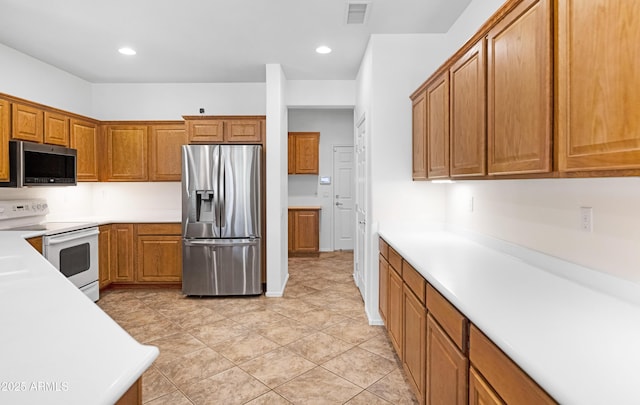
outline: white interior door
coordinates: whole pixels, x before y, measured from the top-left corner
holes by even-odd
[[[364,279],[365,258],[366,222],[367,209],[366,188],[367,171],[366,158],[366,129],[364,116],[358,123],[356,133],[356,146],[355,150],[356,166],[356,199],[355,203],[356,223],[356,240],[354,256],[354,277],[356,284],[360,290],[362,297],[366,299]]]
[[[333,150],[334,174],[334,228],[334,250],[354,250],[354,230],[355,226],[354,215],[355,190],[354,183],[355,179],[354,170],[354,157],[353,146],[334,146]]]

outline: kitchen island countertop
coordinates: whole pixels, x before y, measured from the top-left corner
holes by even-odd
[[[158,355],[158,349],[152,346],[141,345],[89,299],[25,241],[25,237],[36,236],[42,233],[35,231],[0,231],[0,323],[2,329],[0,336],[0,403],[21,404],[114,404],[153,362]]]
[[[640,376],[637,366],[640,361],[640,286],[636,284],[495,239],[467,233],[445,231],[441,229],[425,230],[391,224],[380,224],[378,234],[435,287],[554,398],[562,404],[640,404],[640,391],[637,387]]]

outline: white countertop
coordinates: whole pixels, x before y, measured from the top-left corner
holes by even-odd
[[[379,234],[406,260],[539,384],[561,404],[640,404],[640,368],[640,285],[618,279],[510,244],[481,236],[437,230],[426,231],[388,224],[380,224]]]
[[[42,256],[37,253],[23,238],[37,234],[32,231],[0,231],[0,404],[113,404],[133,384],[152,363],[158,355],[158,348],[151,346],[142,345],[135,340],[70,282]]]

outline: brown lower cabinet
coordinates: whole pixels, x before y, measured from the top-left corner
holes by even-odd
[[[177,223],[145,223],[143,224],[113,224],[100,226],[99,246],[100,280],[100,288],[104,288],[110,285],[129,285],[176,284],[181,282],[182,268],[182,254],[181,225]]]
[[[99,288],[102,289],[110,285],[112,281],[111,274],[112,261],[113,253],[112,249],[113,245],[113,238],[114,232],[112,231],[113,225],[100,225],[99,230],[98,250],[99,256]]]
[[[409,382],[420,404],[425,403],[425,397],[426,349],[426,335],[427,313],[426,309],[424,305],[406,284],[403,284],[403,342],[403,346],[404,350],[402,363]]]
[[[426,336],[427,345],[426,380],[427,404],[451,404],[462,405],[467,403],[467,386],[468,358],[453,342],[430,313],[427,317]]]
[[[469,369],[469,405],[502,405],[506,403],[501,400],[498,394],[493,390],[489,384],[475,368],[472,365]]]
[[[290,207],[288,211],[288,230],[289,234],[288,243],[288,252],[289,256],[319,256],[319,219],[320,207]]]
[[[398,356],[402,361],[406,376],[420,404],[438,405],[443,404],[459,405],[470,404],[556,404],[556,402],[460,312],[391,247],[384,240],[380,239],[379,307],[390,339]]]
[[[136,226],[137,255],[136,282],[180,282],[182,271],[182,239],[180,229],[180,224],[140,224]]]
[[[142,376],[130,387],[116,403],[116,405],[140,405],[142,402]]]
[[[29,238],[25,240],[36,250],[41,254],[43,253],[43,241],[42,237],[32,237],[34,238]]]

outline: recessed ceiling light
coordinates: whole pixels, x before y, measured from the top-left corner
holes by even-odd
[[[119,52],[120,53],[124,55],[130,55],[128,56],[136,55],[136,51],[134,49],[127,47],[123,47],[118,50]]]
[[[318,46],[320,47],[316,48],[316,52],[320,54],[327,54],[331,52],[333,50],[327,46]]]

